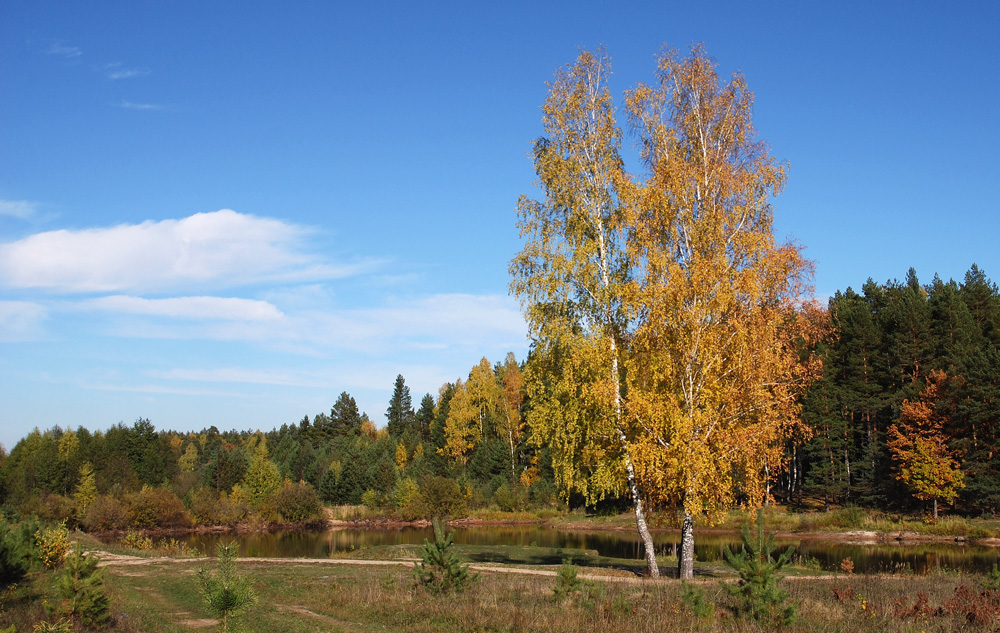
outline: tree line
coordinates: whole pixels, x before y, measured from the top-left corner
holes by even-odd
[[[850,288],[831,297],[828,310],[829,332],[816,346],[823,363],[823,372],[802,398],[802,421],[809,434],[808,442],[788,444],[788,469],[781,479],[785,499],[800,503],[803,494],[831,503],[909,510],[929,501],[936,515],[937,501],[954,502],[967,514],[995,513],[1000,501],[1000,468],[995,456],[1000,454],[1000,302],[996,285],[974,264],[959,283],[934,277],[930,284],[921,284],[912,268],[903,281],[866,282],[859,293]]]
[[[525,401],[520,365],[510,353],[503,362],[493,365],[485,358],[463,379],[442,386],[437,397],[425,393],[416,409],[404,377],[398,375],[386,412],[387,426],[378,429],[349,393],[343,391],[329,410],[268,431],[219,431],[215,426],[197,432],[157,431],[149,419],[140,419],[131,425],[119,423],[103,431],[54,427],[44,431],[35,429],[15,445],[8,455],[0,453],[0,492],[3,502],[29,514],[94,530],[272,522],[297,522],[317,519],[321,505],[364,505],[400,519],[455,515],[492,505],[508,512],[555,505],[559,502],[544,447],[529,442],[522,411]]]

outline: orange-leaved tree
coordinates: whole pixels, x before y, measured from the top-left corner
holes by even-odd
[[[938,370],[930,373],[917,401],[903,400],[899,421],[890,427],[888,433],[888,446],[897,466],[897,479],[903,482],[918,500],[933,502],[933,518],[938,519],[938,500],[952,503],[964,485],[964,474],[954,452],[947,445],[947,435],[944,429],[948,419],[938,410],[937,403],[947,379],[946,372]]]
[[[632,450],[639,480],[653,500],[680,508],[683,519],[679,567],[680,578],[693,577],[694,519],[715,522],[727,508],[739,503],[757,507],[766,499],[767,471],[781,463],[784,441],[798,422],[797,397],[809,376],[809,365],[800,363],[795,344],[799,331],[795,314],[812,268],[795,245],[774,241],[771,200],[785,184],[785,166],[776,161],[751,124],[753,96],[740,73],[726,83],[719,80],[715,63],[699,45],[684,59],[675,50],[665,50],[659,58],[657,84],[628,91],[625,101],[649,175],[629,196],[629,251],[635,276],[628,308],[637,325],[627,373],[628,421],[634,426]]]

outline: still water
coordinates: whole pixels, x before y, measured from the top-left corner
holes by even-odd
[[[854,544],[814,539],[776,539],[779,552],[792,545],[798,558],[816,560],[823,570],[838,570],[844,558],[851,558],[856,573],[899,572],[909,570],[919,575],[936,570],[988,571],[1000,561],[1000,549],[957,543],[927,543],[900,545],[894,542],[871,545]],[[213,553],[217,542],[235,540],[239,543],[241,556],[256,557],[322,558],[366,547],[423,543],[424,539],[433,539],[432,528],[336,528],[319,531],[239,534],[193,534],[180,539],[206,553]],[[535,546],[552,548],[592,550],[609,557],[643,559],[643,550],[637,535],[630,532],[584,532],[553,529],[540,526],[482,526],[469,528],[456,528],[454,542],[461,544],[480,545]],[[727,533],[700,534],[696,533],[695,557],[701,561],[720,561],[724,545],[736,550],[739,546],[739,535]],[[676,551],[679,535],[673,532],[653,534],[657,552],[668,555]]]

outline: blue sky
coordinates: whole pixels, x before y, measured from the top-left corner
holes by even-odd
[[[756,96],[755,123],[777,157],[790,163],[789,187],[775,203],[777,236],[797,240],[816,263],[816,292],[821,298],[868,279],[902,278],[911,265],[922,279],[961,277],[973,262],[999,280],[1000,86],[1000,3],[974,3],[836,3],[596,3],[101,2],[94,3],[3,0],[0,4],[0,409],[0,442],[9,449],[32,427],[81,426],[97,429],[147,416],[159,429],[270,428],[327,410],[346,389],[380,426],[395,375],[403,373],[415,398],[465,374],[484,355],[494,362],[512,350],[522,359],[528,346],[517,303],[507,295],[507,262],[518,249],[514,212],[517,195],[534,192],[529,143],[541,133],[540,107],[554,70],[602,42],[613,59],[615,93],[652,78],[656,51],[703,41],[725,75],[740,68]]]

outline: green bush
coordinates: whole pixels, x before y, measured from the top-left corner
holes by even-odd
[[[218,524],[230,526],[234,526],[247,521],[250,517],[250,509],[247,502],[237,497],[233,498],[223,494],[218,500],[216,507],[216,518]]]
[[[273,493],[271,503],[275,512],[286,522],[302,522],[317,519],[320,515],[321,502],[316,492],[309,483],[301,482],[294,484],[286,480],[280,489]]]
[[[439,521],[435,519],[433,523],[435,538],[434,544],[425,539],[421,552],[422,560],[414,567],[416,578],[418,583],[436,594],[462,590],[477,577],[469,573],[468,566],[460,562],[457,555],[451,548],[453,544],[454,531],[446,534]]]
[[[123,529],[131,523],[132,518],[130,512],[118,499],[109,496],[99,495],[88,507],[82,522],[86,530],[92,532],[99,532]]]
[[[165,488],[155,488],[144,486],[141,490],[126,497],[126,505],[132,516],[132,525],[142,528],[163,527],[186,527],[191,525],[191,519],[182,501],[171,491]]]
[[[788,625],[794,622],[796,605],[789,600],[791,594],[777,587],[781,569],[791,561],[794,550],[792,545],[776,559],[772,555],[775,549],[773,533],[765,533],[763,514],[757,512],[756,533],[752,534],[748,524],[744,524],[741,529],[743,549],[736,555],[726,546],[723,550],[724,562],[738,572],[739,578],[737,585],[723,584],[725,590],[737,599],[736,613],[770,625]]]
[[[451,517],[462,516],[466,511],[465,498],[461,489],[457,482],[450,478],[434,476],[427,476],[421,482],[421,490],[424,506],[424,517]]]
[[[417,482],[412,477],[406,477],[399,480],[390,494],[390,499],[396,515],[403,519],[410,520],[425,516],[425,503]]]
[[[524,488],[519,485],[511,485],[505,479],[495,491],[493,495],[493,500],[501,510],[508,512],[518,512],[526,510],[528,506],[528,495]]]
[[[218,523],[219,508],[218,508],[219,498],[215,490],[210,487],[201,487],[191,497],[190,512],[195,523],[199,525],[214,525]]]
[[[31,551],[23,541],[21,533],[5,520],[0,519],[0,590],[19,581],[29,572],[31,561]]]
[[[153,549],[153,542],[151,537],[133,529],[129,529],[121,541],[121,546],[128,549],[147,551]]]

